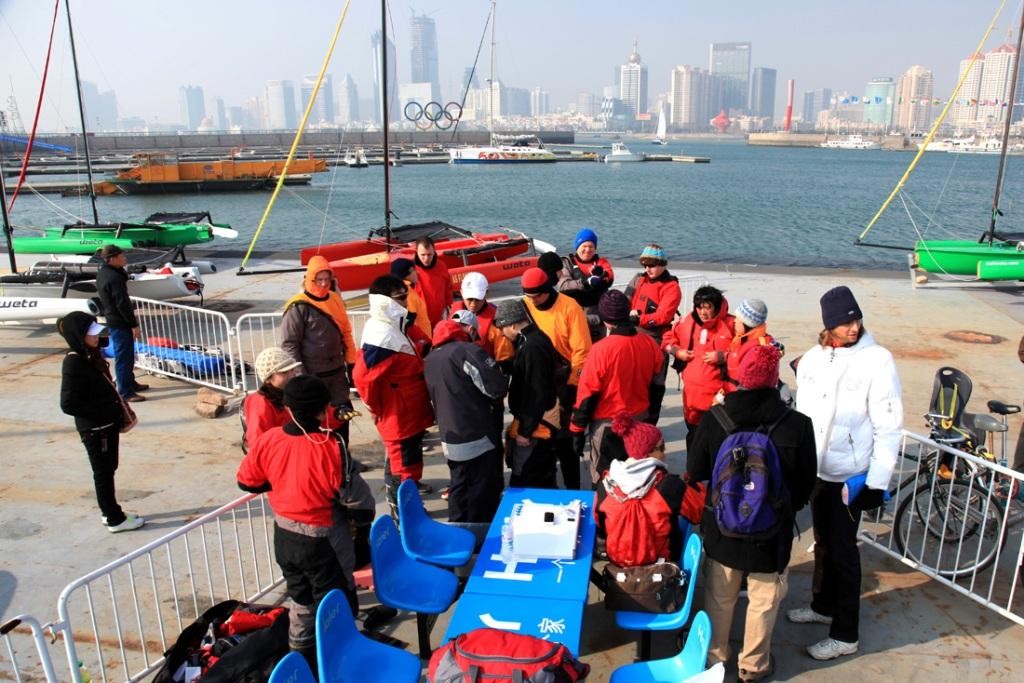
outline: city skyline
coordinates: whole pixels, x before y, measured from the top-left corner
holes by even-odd
[[[553,7],[537,2],[499,3],[497,13],[497,79],[507,86],[548,92],[551,109],[565,109],[585,91],[599,96],[636,41],[648,74],[649,107],[671,92],[673,70],[682,64],[708,70],[710,44],[731,41],[750,43],[750,68],[765,67],[777,71],[775,114],[787,79],[795,78],[797,94],[823,88],[857,95],[873,77],[897,78],[912,65],[921,64],[934,74],[934,96],[945,97],[952,89],[962,59],[971,53],[995,6],[965,8],[952,0],[935,2],[924,18],[916,8],[886,5],[870,0],[853,9],[831,2],[793,2],[790,11],[801,14],[801,30],[772,31],[781,25],[781,18],[734,16],[724,10],[704,9],[694,17],[679,7],[622,7],[612,2],[588,2],[586,13],[572,11],[572,2]],[[300,82],[320,65],[340,7],[315,5],[295,17],[262,0],[246,3],[244,26],[237,23],[241,6],[229,1],[203,5],[203,21],[195,22],[186,2],[170,7],[159,3],[110,1],[97,13],[80,1],[72,3],[82,76],[103,91],[115,91],[120,115],[168,124],[179,123],[179,87],[191,83],[204,89],[209,110],[215,97],[236,108],[263,92],[268,80]],[[18,0],[2,5],[0,53],[7,68],[4,99],[14,91],[24,121],[32,119],[51,11],[41,3]],[[465,69],[472,64],[490,6],[482,0],[417,2],[412,11],[431,18],[436,26],[438,77],[445,100],[460,92]],[[379,28],[379,5],[357,2],[352,5],[330,71],[349,74],[365,98],[374,89],[369,36]],[[46,103],[41,114],[41,129],[57,130],[77,128],[62,12],[55,43]],[[388,34],[395,46],[398,85],[411,82],[412,25],[408,14],[393,12]],[[167,54],[126,47],[125,36],[149,31],[191,36],[187,47]],[[477,67],[477,79],[484,82],[489,76],[489,33]],[[1005,41],[1012,12],[1006,12],[986,51]],[[524,36],[523,27],[560,36],[555,40]],[[889,21],[882,26],[869,8],[884,8]],[[264,27],[275,49],[255,39]],[[216,50],[203,50],[204,40]],[[125,60],[126,48],[136,53]]]

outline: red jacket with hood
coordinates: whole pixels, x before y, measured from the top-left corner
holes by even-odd
[[[432,266],[425,266],[417,255],[415,259],[415,266],[418,278],[415,288],[426,304],[428,314],[431,325],[435,325],[444,318],[444,310],[452,305],[454,298],[453,286],[447,265],[441,261],[440,255],[436,254]]]
[[[682,373],[684,418],[687,424],[696,425],[702,416],[711,406],[714,397],[720,389],[728,391],[725,362],[733,337],[734,318],[728,312],[728,302],[723,298],[721,307],[716,316],[703,324],[693,310],[684,317],[664,336],[663,347],[674,345],[683,350],[693,350],[694,358],[686,363]],[[704,354],[711,351],[716,352],[719,360],[715,363],[706,363],[703,358]]]

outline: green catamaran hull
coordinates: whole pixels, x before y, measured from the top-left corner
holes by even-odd
[[[126,250],[135,248],[166,249],[208,242],[214,239],[214,229],[229,227],[207,223],[159,223],[123,224],[70,226],[45,228],[44,235],[13,237],[14,253],[27,254],[92,254],[108,244],[114,244]]]
[[[1024,252],[1018,251],[1017,245],[1005,242],[996,242],[990,245],[986,242],[975,242],[964,240],[925,240],[916,242],[914,249],[917,267],[926,272],[970,276],[985,280],[1015,280],[1024,279]]]

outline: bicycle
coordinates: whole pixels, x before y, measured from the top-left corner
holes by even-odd
[[[932,448],[923,454],[902,454],[905,458],[919,462],[917,470],[898,484],[889,494],[894,498],[923,477],[926,481],[917,485],[898,502],[893,521],[893,533],[900,553],[941,576],[952,579],[984,570],[995,561],[1006,541],[1008,529],[1024,520],[1024,512],[1010,517],[1005,507],[1016,500],[1024,504],[1024,493],[1011,487],[1013,481],[976,462],[945,450]],[[1021,411],[1019,406],[988,400],[989,414],[969,414],[965,409],[973,387],[968,376],[955,368],[943,367],[937,371],[930,412],[925,415],[931,440],[948,448],[1006,466],[1007,416]],[[999,460],[988,445],[995,433],[1002,435]],[[914,534],[922,530],[919,539]]]

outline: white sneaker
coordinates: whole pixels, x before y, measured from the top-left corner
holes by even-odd
[[[818,613],[809,607],[804,607],[800,608],[792,609],[787,612],[787,619],[791,622],[800,624],[817,623],[828,625],[832,624],[832,617]]]
[[[141,527],[145,524],[144,518],[140,516],[129,514],[127,514],[125,520],[121,523],[117,525],[108,525],[107,530],[112,533],[118,533],[137,529]]]
[[[847,642],[836,640],[832,638],[827,638],[806,648],[807,653],[813,658],[817,660],[831,660],[839,657],[856,653],[858,650],[858,642]]]

